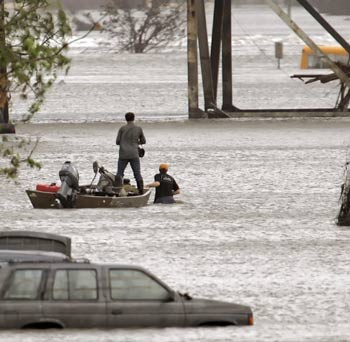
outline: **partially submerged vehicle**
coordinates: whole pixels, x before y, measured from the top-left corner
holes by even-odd
[[[350,162],[346,162],[344,170],[344,179],[343,183],[341,187],[341,192],[339,200],[340,206],[340,208],[337,217],[336,223],[340,226],[350,226],[350,173],[349,164]]]
[[[302,55],[300,67],[302,69],[307,69],[311,68],[320,69],[329,68],[329,66],[326,62],[323,56],[321,56],[316,53],[308,46],[304,46],[302,50]],[[342,46],[322,46],[322,45],[318,47],[333,61],[336,62],[340,62],[344,65],[348,65],[349,52],[345,50]]]
[[[137,188],[131,185],[129,180],[124,180],[124,184],[116,184],[115,176],[110,172],[96,162],[93,163],[93,169],[95,174],[90,185],[79,186],[79,174],[77,169],[70,161],[66,161],[59,172],[59,176],[62,184],[58,187],[55,183],[49,184],[38,184],[35,190],[25,190],[34,208],[48,209],[51,208],[112,208],[141,207],[147,205],[151,193],[151,189],[144,189],[143,193],[139,194]],[[98,184],[94,185],[93,183],[98,173],[100,174]]]
[[[253,312],[248,306],[219,301],[193,298],[187,294],[176,292],[150,272],[141,267],[129,265],[105,264],[95,264],[86,259],[76,261],[71,255],[71,241],[68,237],[52,234],[33,232],[12,231],[0,233],[0,329],[40,328],[108,328],[131,327],[181,327],[243,325],[253,325]]]

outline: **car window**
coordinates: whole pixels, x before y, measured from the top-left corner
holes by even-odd
[[[163,301],[167,299],[169,295],[168,291],[151,277],[143,272],[136,270],[114,269],[110,269],[109,274],[111,297],[114,300],[154,300]]]
[[[53,299],[58,300],[93,300],[97,299],[97,278],[95,270],[85,270],[56,270],[55,277],[53,287]]]
[[[11,277],[9,285],[6,290],[3,297],[5,299],[23,299],[32,300],[38,298],[39,289],[42,277],[43,270],[33,269],[31,270],[15,270]]]

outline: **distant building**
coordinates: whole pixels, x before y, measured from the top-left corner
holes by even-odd
[[[310,3],[316,7],[320,12],[325,13],[336,15],[349,15],[350,13],[350,1],[348,0],[310,0]]]
[[[110,2],[112,2],[112,0],[61,0],[62,3],[66,9],[74,13],[81,10],[96,10],[101,8],[105,6]],[[121,8],[132,8],[140,6],[150,7],[154,3],[160,0],[113,0],[114,4],[115,3]]]
[[[76,12],[80,10],[85,10],[90,9],[94,10],[99,9],[104,6],[111,1],[115,2],[122,8],[132,8],[141,6],[149,7],[161,0],[61,0],[65,8],[72,12]],[[327,13],[331,14],[348,15],[350,14],[350,0],[309,0],[311,4],[315,6],[321,13]],[[266,2],[263,0],[232,0],[232,5],[262,4]],[[290,4],[295,6],[300,4],[295,0],[277,0],[278,3],[285,6]],[[188,0],[167,0],[170,2],[177,2],[181,1],[185,2]],[[208,2],[212,2],[215,0],[205,0]]]
[[[153,5],[160,3],[164,3],[164,0],[60,0],[66,9],[72,12],[76,12],[82,10],[95,10],[100,9],[106,5],[111,2],[115,3],[121,8],[134,8],[139,6],[150,7]],[[174,2],[185,2],[188,0],[167,0],[169,3]]]

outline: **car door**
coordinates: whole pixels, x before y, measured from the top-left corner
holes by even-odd
[[[43,312],[46,319],[62,323],[64,327],[75,328],[106,327],[106,302],[99,286],[101,276],[99,267],[88,264],[84,265],[74,264],[71,266],[58,266],[52,271],[48,285],[48,289],[43,306]]]
[[[171,290],[153,276],[145,271],[137,269],[117,268],[106,268],[106,276],[108,293],[107,310],[108,323],[109,327],[159,327],[180,326],[184,326],[184,308],[182,300]]]
[[[0,305],[0,327],[9,329],[18,328],[22,328],[28,325],[39,321],[42,317],[42,302],[41,297],[43,288],[45,281],[45,276],[48,270],[28,267],[29,268],[15,269],[8,273],[8,277],[1,292]]]

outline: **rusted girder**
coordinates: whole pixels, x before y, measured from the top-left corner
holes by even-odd
[[[201,68],[202,74],[203,88],[205,107],[205,111],[211,108],[213,108],[211,103],[215,103],[213,83],[212,74],[210,54],[209,50],[207,29],[205,9],[205,5],[204,0],[195,0],[195,9],[197,18],[198,28],[197,32],[198,36],[198,43],[200,55]]]
[[[291,76],[291,78],[298,78],[303,81],[304,78],[310,78],[310,80],[305,82],[305,84],[313,83],[314,82],[319,81],[322,83],[327,83],[335,80],[339,80],[338,76],[334,73],[329,73],[331,74],[296,74]],[[344,64],[340,62],[336,62],[335,64],[349,77],[350,77],[350,66]]]
[[[213,86],[214,96],[215,102],[217,99],[218,77],[220,59],[220,52],[222,36],[223,24],[223,15],[224,5],[222,0],[215,0],[214,9],[214,13],[212,33],[211,50],[211,64],[212,70]]]
[[[187,52],[188,74],[188,109],[190,117],[195,116],[199,110],[198,101],[198,69],[197,36],[198,28],[195,7],[195,0],[188,0],[187,5]]]

